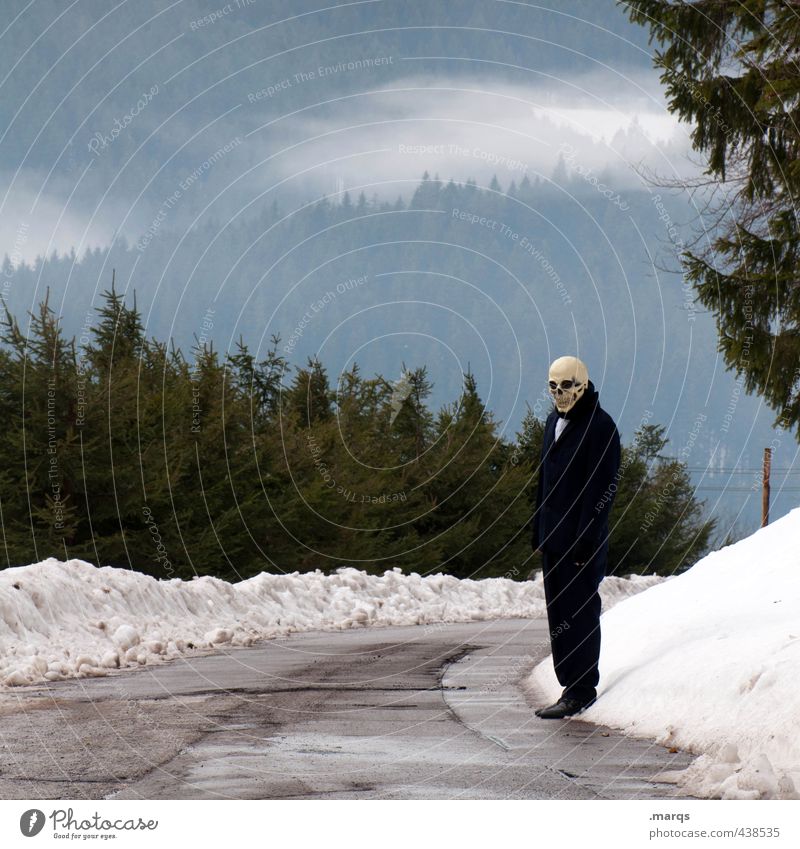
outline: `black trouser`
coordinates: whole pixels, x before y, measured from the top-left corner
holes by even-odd
[[[564,691],[562,696],[587,701],[595,698],[599,675],[598,667],[601,641],[600,626],[601,601],[597,590],[605,574],[607,555],[607,542],[584,566],[576,567],[572,553],[562,556],[543,553],[543,576],[552,652],[556,676]]]

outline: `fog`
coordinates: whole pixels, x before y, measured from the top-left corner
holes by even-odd
[[[170,204],[162,226],[181,231],[207,215],[222,223],[240,215],[251,215],[276,196],[288,208],[325,195],[337,197],[346,192],[391,200],[411,193],[423,172],[460,183],[470,178],[487,187],[495,175],[504,189],[513,181],[551,177],[561,158],[567,170],[589,177],[603,173],[617,192],[642,184],[642,171],[655,172],[670,178],[692,174],[687,132],[667,111],[654,75],[631,79],[610,71],[592,76],[533,81],[530,85],[493,84],[486,78],[408,76],[381,88],[361,90],[294,108],[290,90],[274,94],[270,105],[278,110],[267,119],[244,103],[232,105],[223,116],[210,116],[199,130],[184,115],[163,121],[151,143],[179,148],[167,163],[153,164],[145,147],[118,164],[110,156],[94,155],[82,172],[68,165],[67,155],[49,172],[24,168],[3,177],[8,188],[0,210],[3,237],[0,249],[16,264],[56,250],[61,253],[108,244],[118,232],[134,243],[149,229],[167,200],[178,191],[181,200]],[[36,220],[23,239],[17,235],[24,222]]]

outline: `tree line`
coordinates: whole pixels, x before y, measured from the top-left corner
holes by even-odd
[[[510,437],[482,402],[474,374],[465,374],[458,398],[434,411],[430,406],[431,385],[425,365],[404,366],[398,379],[364,375],[356,364],[333,381],[319,359],[292,367],[275,337],[263,359],[257,361],[243,340],[222,355],[206,340],[198,341],[188,356],[174,344],[147,337],[134,297],[132,306],[112,286],[81,337],[67,338],[46,298],[32,315],[26,333],[7,309],[0,348],[0,410],[7,432],[0,446],[0,508],[5,566],[21,565],[53,556],[131,568],[165,579],[209,575],[229,580],[244,579],[260,572],[331,571],[348,564],[377,574],[395,567],[424,574],[443,571],[464,579],[497,576],[524,579],[538,564],[530,546],[530,527],[543,425],[529,407],[519,432]],[[646,423],[624,449],[612,520],[610,571],[671,573],[689,567],[707,547],[714,526],[695,497],[685,464],[664,457],[664,428]]]

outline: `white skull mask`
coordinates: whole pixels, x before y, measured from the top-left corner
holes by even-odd
[[[588,384],[588,370],[584,363],[576,357],[570,356],[557,358],[550,366],[548,378],[548,385],[550,393],[553,397],[557,410],[562,413],[567,413],[584,393]]]

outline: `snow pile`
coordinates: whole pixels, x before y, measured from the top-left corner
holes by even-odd
[[[597,702],[580,717],[702,754],[686,771],[662,774],[696,796],[743,799],[770,798],[800,798],[800,593],[800,508],[734,545],[708,555],[688,571],[622,603],[602,617],[601,678]],[[553,699],[561,694],[549,658],[533,671],[529,683],[538,694]]]
[[[108,567],[98,568],[82,560],[59,561],[52,558],[36,564],[0,570],[0,683],[11,686],[72,677],[100,676],[118,668],[148,664],[221,645],[249,645],[259,640],[311,629],[343,629],[372,625],[407,625],[545,615],[542,579],[520,582],[508,579],[462,580],[442,574],[423,577],[417,574],[403,575],[398,568],[377,577],[349,567],[328,576],[318,571],[280,575],[263,573],[234,585],[212,577],[163,581],[129,570]],[[609,607],[615,600],[660,581],[656,576],[631,579],[609,578],[604,583],[604,604]]]

